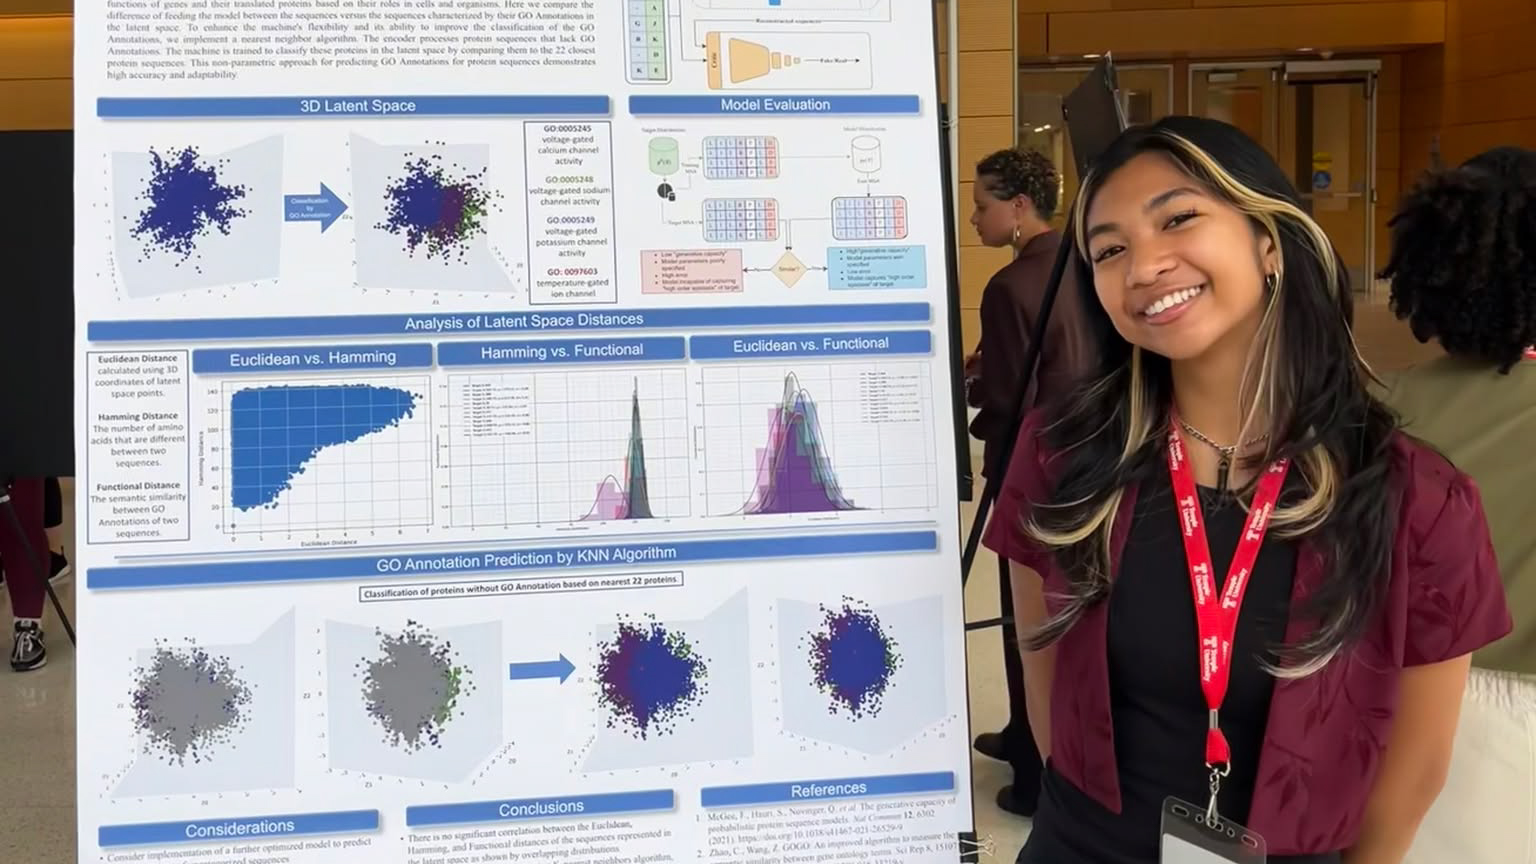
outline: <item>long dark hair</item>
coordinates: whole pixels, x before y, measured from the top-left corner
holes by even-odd
[[[1198,184],[1249,216],[1255,231],[1274,240],[1281,261],[1243,377],[1253,392],[1241,441],[1267,432],[1266,450],[1252,459],[1252,467],[1286,456],[1292,459],[1300,478],[1270,518],[1275,537],[1309,537],[1326,554],[1330,574],[1304,611],[1317,626],[1302,643],[1278,650],[1281,663],[1270,667],[1277,676],[1300,677],[1322,667],[1361,630],[1377,607],[1388,577],[1394,525],[1388,490],[1389,445],[1397,421],[1368,390],[1370,374],[1351,336],[1352,300],[1347,273],[1326,234],[1303,210],[1298,192],[1267,153],[1239,130],[1217,120],[1173,116],[1123,133],[1085,179],[1072,216],[1077,238],[1076,269],[1086,320],[1100,347],[1100,367],[1073,396],[1051,411],[1043,435],[1058,460],[1053,500],[1035,510],[1025,529],[1053,552],[1072,589],[1061,611],[1026,640],[1037,649],[1055,640],[1109,592],[1109,543],[1125,489],[1167,470],[1164,451],[1173,394],[1169,360],[1132,345],[1119,336],[1093,290],[1094,276],[1086,255],[1084,215],[1103,182],[1136,156],[1151,151],[1169,156]],[[1261,404],[1268,419],[1263,429],[1251,428]]]

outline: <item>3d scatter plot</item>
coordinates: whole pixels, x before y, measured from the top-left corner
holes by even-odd
[[[146,249],[172,252],[183,262],[193,258],[198,248],[198,240],[213,231],[229,236],[233,221],[249,215],[238,203],[249,193],[245,186],[220,181],[221,171],[228,165],[227,160],[207,160],[193,147],[183,147],[163,154],[154,150],[149,153],[152,169],[145,191],[140,195],[141,207],[130,233],[145,244]]]
[[[215,748],[225,745],[246,725],[252,694],[250,686],[240,678],[227,657],[216,656],[189,641],[185,646],[175,647],[162,643],[156,648],[149,663],[137,670],[131,697],[136,727],[144,742],[145,751],[169,763],[180,765],[209,761]]]
[[[460,697],[473,691],[473,684],[450,643],[439,639],[415,622],[409,622],[400,633],[389,633],[378,629],[378,653],[360,664],[367,713],[382,731],[389,745],[415,752],[429,746],[439,747],[445,730],[458,714]]]
[[[230,424],[231,505],[239,511],[276,507],[279,498],[323,449],[346,444],[398,426],[413,417],[422,395],[403,388],[358,384],[260,386],[237,390],[231,397]]]
[[[423,156],[413,156],[384,189],[386,218],[377,227],[402,237],[406,251],[414,255],[419,249],[429,258],[454,258],[462,262],[470,241],[485,235],[487,214],[500,195],[485,188],[485,170],[472,171],[455,164],[438,152]]]
[[[601,701],[609,712],[609,728],[623,728],[640,739],[672,733],[676,719],[685,716],[707,691],[708,666],[684,633],[672,629],[650,617],[642,621],[619,620],[616,639],[599,644],[598,678],[601,688]]]
[[[581,769],[587,773],[621,771],[750,758],[754,752],[754,703],[752,698],[750,609],[746,590],[735,593],[702,618],[618,617],[601,622],[594,635],[598,646],[592,677],[593,697],[596,702],[592,746],[585,755]]]
[[[894,640],[884,632],[878,616],[867,606],[845,597],[840,609],[821,608],[824,616],[821,628],[806,638],[808,653],[816,687],[829,697],[828,713],[845,713],[854,718],[878,715],[884,695],[902,661]]]
[[[218,151],[204,144],[180,141],[139,151],[116,152],[111,156],[113,260],[123,293],[131,297],[148,297],[276,279],[281,263],[283,140],[279,135],[234,148]]]

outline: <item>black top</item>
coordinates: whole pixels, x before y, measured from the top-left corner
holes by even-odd
[[[1030,838],[1018,859],[1019,864],[1157,864],[1164,802],[1170,794],[1203,808],[1209,797],[1209,773],[1203,765],[1208,713],[1199,680],[1196,619],[1183,542],[1167,472],[1163,470],[1139,489],[1134,519],[1109,600],[1108,656],[1116,753],[1122,797],[1122,813],[1112,813],[1048,767],[1043,776],[1040,802]],[[1234,757],[1230,775],[1223,780],[1219,798],[1220,815],[1246,825],[1275,681],[1257,662],[1267,647],[1283,643],[1296,557],[1295,543],[1266,540],[1260,551],[1239,617],[1230,682],[1220,717]],[[1233,495],[1202,487],[1201,497],[1218,585],[1223,584],[1247,515]],[[1284,864],[1340,864],[1339,854],[1268,858]]]

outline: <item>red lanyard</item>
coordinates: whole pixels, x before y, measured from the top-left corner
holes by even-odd
[[[1242,536],[1238,543],[1219,599],[1214,580],[1214,569],[1195,480],[1178,431],[1180,426],[1176,412],[1171,412],[1168,457],[1173,489],[1178,508],[1196,610],[1200,651],[1200,674],[1210,718],[1205,757],[1209,767],[1226,766],[1230,763],[1230,747],[1219,726],[1219,713],[1230,679],[1233,640],[1244,594],[1272,512],[1278,502],[1289,463],[1282,458],[1267,469],[1259,481]]]

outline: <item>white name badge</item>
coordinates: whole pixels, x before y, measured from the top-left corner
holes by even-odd
[[[1266,847],[1262,837],[1231,821],[1220,817],[1208,820],[1206,807],[1198,806],[1171,797],[1164,802],[1160,842],[1160,864],[1263,864],[1266,859]]]

